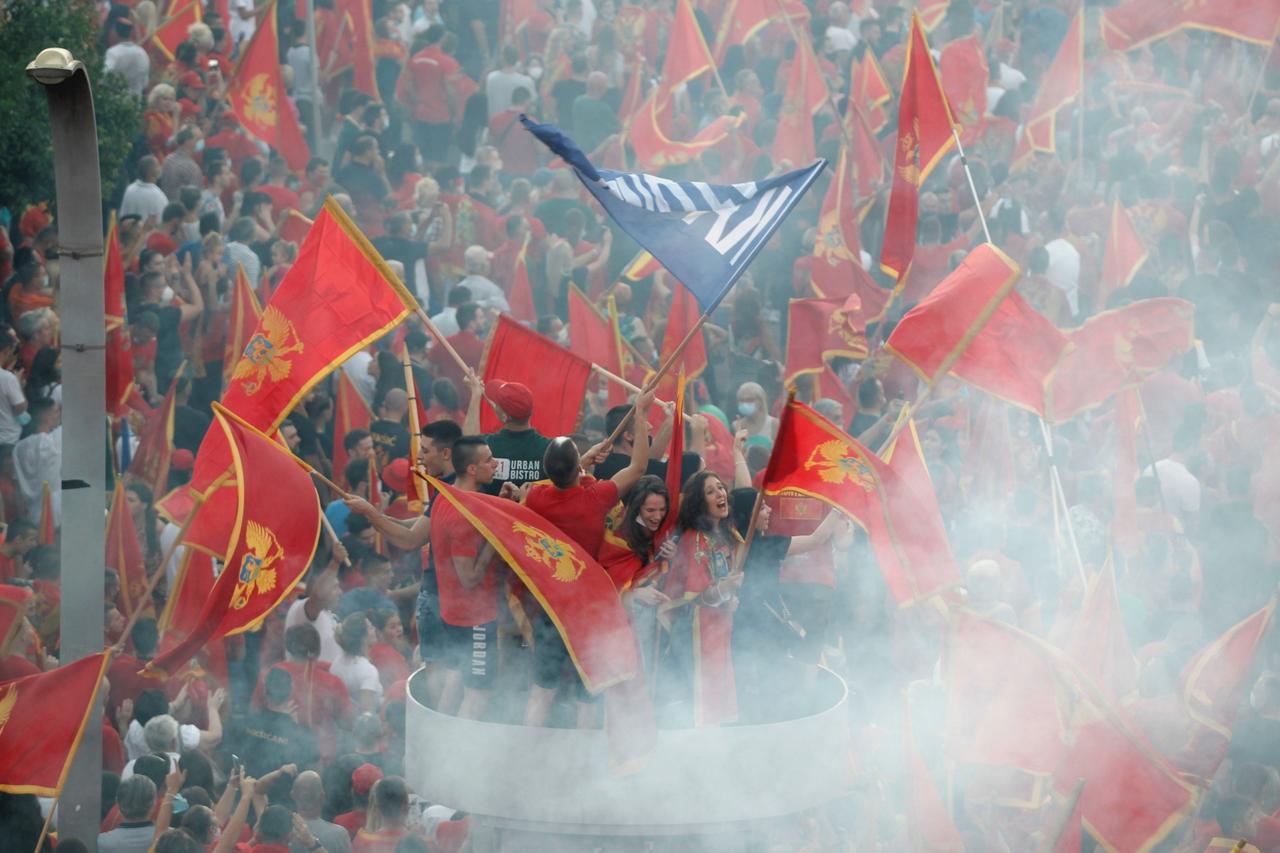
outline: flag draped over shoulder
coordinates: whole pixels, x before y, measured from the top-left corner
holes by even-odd
[[[232,526],[218,555],[224,566],[206,598],[191,633],[148,664],[149,670],[171,672],[183,665],[206,643],[256,628],[299,582],[311,562],[321,529],[319,498],[307,472],[295,462],[288,450],[233,416],[220,405],[214,404],[214,424],[209,430],[220,432],[229,448],[234,474],[235,512]],[[197,515],[207,512],[208,504],[197,508]]]
[[[1083,9],[1079,9],[1073,19],[1053,61],[1042,79],[1014,156],[1015,166],[1027,165],[1031,152],[1056,153],[1056,122],[1058,113],[1079,98],[1083,89],[1084,53]]]
[[[106,525],[104,567],[116,571],[119,579],[119,599],[122,612],[127,619],[138,609],[145,609],[149,604],[146,600],[147,577],[145,562],[131,514],[128,508],[123,480],[117,479],[108,513]]]
[[[841,511],[865,529],[891,595],[901,606],[921,601],[959,582],[959,573],[952,558],[918,446],[905,445],[893,451],[897,461],[884,461],[806,405],[791,400],[784,409],[769,464],[763,477],[762,490],[767,496],[790,492],[818,499]]]
[[[715,307],[809,188],[827,161],[820,160],[808,167],[765,180],[723,185],[694,181],[676,181],[647,174],[597,170],[573,141],[552,125],[536,124],[522,116],[522,123],[552,151],[571,166],[582,183],[624,232],[633,238],[693,293],[704,313]]]
[[[111,656],[105,651],[67,664],[51,671],[0,683],[0,790],[12,794],[32,794],[56,798],[60,793],[82,736],[98,706],[97,696]]]
[[[1274,41],[1280,22],[1280,2],[1276,0],[1147,0],[1128,0],[1116,6],[1102,10],[1101,33],[1103,41],[1109,50],[1126,51],[1164,37],[1184,28],[1203,29],[1268,47]]]
[[[936,166],[954,145],[952,116],[918,15],[913,13],[907,49],[907,57],[899,105],[899,119],[893,178],[881,255],[881,267],[888,274],[901,280],[910,265],[916,240],[920,188]]]
[[[591,371],[591,363],[502,314],[491,333],[482,369],[482,379],[487,383],[498,380],[522,383],[530,389],[535,401],[531,422],[532,427],[544,435],[567,435],[573,432]],[[502,426],[489,406],[481,406],[481,431],[487,433],[496,432]]]
[[[109,415],[120,418],[128,411],[127,401],[133,389],[134,376],[130,334],[125,321],[125,278],[116,215],[112,212],[105,245],[104,280],[104,309],[106,324],[106,403]]]
[[[271,2],[244,51],[227,88],[228,105],[246,132],[280,153],[294,172],[302,173],[310,157],[310,153],[297,117],[285,90],[278,53],[277,3]]]

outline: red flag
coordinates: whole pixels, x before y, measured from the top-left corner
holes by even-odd
[[[191,0],[180,7],[178,1],[173,4],[177,8],[169,12],[166,20],[159,25],[150,37],[152,43],[168,60],[173,61],[178,45],[187,40],[189,28],[192,24],[202,22],[202,10],[200,0]]]
[[[811,15],[807,7],[797,0],[784,0],[781,4],[776,0],[731,0],[720,19],[722,23],[716,37],[715,58],[717,62],[722,62],[729,47],[736,45],[744,45],[757,33],[773,22],[781,19],[780,9],[799,25],[807,22]]]
[[[529,387],[536,402],[530,424],[541,434],[554,436],[571,434],[577,422],[591,370],[590,362],[531,330],[502,315],[491,333],[483,366],[482,377],[485,384],[497,380],[519,382]],[[487,433],[495,432],[502,427],[491,407],[481,406],[481,431]]]
[[[836,356],[858,359],[866,358],[868,352],[865,337],[865,322],[859,329],[854,323],[857,312],[846,311],[843,299],[794,299],[789,301],[786,356],[783,380],[785,385],[792,386],[798,376],[821,373],[825,369],[826,359]]]
[[[105,293],[104,308],[106,323],[106,402],[108,413],[114,417],[124,417],[128,408],[127,402],[134,389],[134,374],[129,331],[125,325],[124,273],[121,248],[119,243],[116,216],[114,210],[111,215],[105,247],[104,280]]]
[[[868,318],[878,317],[887,301],[889,293],[874,283],[862,268],[860,237],[853,201],[852,182],[848,152],[842,149],[820,212],[810,272],[814,290],[824,297],[845,299],[856,293],[859,301],[868,303],[864,312]]]
[[[372,421],[372,412],[345,371],[339,371],[337,377],[334,407],[333,448],[332,457],[335,476],[341,483],[345,476],[344,472],[349,459],[344,443],[345,436],[352,431],[358,429],[368,431]]]
[[[293,208],[284,213],[278,226],[278,234],[280,239],[300,245],[315,222]]]
[[[344,36],[348,41],[348,52],[353,70],[352,83],[354,88],[368,95],[375,100],[380,100],[375,75],[374,30],[372,16],[372,7],[368,0],[337,0],[336,12],[345,19]]]
[[[862,111],[872,134],[877,133],[888,124],[888,117],[883,105],[892,100],[893,94],[872,51],[865,51],[861,60],[854,56],[851,65],[849,103],[850,108],[855,106]]]
[[[659,352],[659,365],[665,363],[698,322],[701,316],[701,309],[692,293],[683,284],[673,288],[672,299],[662,342]],[[662,379],[657,388],[657,396],[662,399],[671,399],[675,393],[678,373],[682,371],[688,380],[696,379],[706,368],[708,363],[704,336],[700,329],[693,337],[676,362]]]
[[[668,512],[653,537],[653,542],[661,544],[674,529],[679,509],[679,501],[682,485],[682,457],[684,450],[684,441],[685,427],[684,418],[687,381],[684,373],[679,373],[674,406],[672,437],[668,457],[665,481],[668,495]]]
[[[0,583],[0,651],[8,651],[24,625],[28,603],[33,596],[32,590],[25,587],[14,586],[6,583]]]
[[[1125,630],[1117,592],[1113,563],[1108,559],[1102,569],[1091,579],[1083,602],[1064,650],[1083,672],[1107,692],[1112,701],[1118,703],[1137,693],[1138,685],[1138,666]]]
[[[920,0],[917,4],[917,11],[925,30],[931,32],[944,20],[948,12],[950,0]]]
[[[537,313],[534,305],[528,269],[527,251],[530,238],[527,234],[514,263],[513,278],[508,300],[511,315],[517,320],[530,325],[537,324]]]
[[[845,118],[845,122],[853,148],[853,164],[856,177],[859,197],[869,199],[884,180],[885,176],[885,164],[879,143],[861,108],[851,103]],[[859,215],[859,221],[866,218],[866,205]]]
[[[153,494],[162,494],[168,489],[171,464],[174,447],[173,442],[177,379],[171,383],[159,407],[149,415],[139,435],[139,442],[129,466],[128,473],[151,489]]]
[[[1109,296],[1114,291],[1128,286],[1148,257],[1148,253],[1127,210],[1122,206],[1118,198],[1113,203],[1107,243],[1103,258],[1100,288],[1097,298],[1097,308],[1105,307]]]
[[[52,502],[51,490],[48,481],[44,481],[42,487],[41,511],[39,533],[39,543],[47,545],[54,545],[56,541],[56,533]]]
[[[900,458],[886,463],[809,407],[791,400],[783,410],[781,422],[761,488],[766,495],[793,492],[818,499],[843,512],[865,529],[890,592],[901,606],[921,601],[960,581],[943,529],[932,492],[913,434],[893,455]]]
[[[1031,308],[1013,289],[1019,275],[1018,265],[992,245],[985,244],[972,251],[963,263],[901,319],[885,346],[910,366],[927,382],[935,382],[947,365],[956,377],[999,398],[1044,415],[1044,387],[1065,346],[1067,338],[1046,319]]]
[[[175,631],[181,637],[189,633],[192,626],[197,625],[203,606],[213,588],[217,576],[212,557],[208,553],[192,548],[186,548],[164,609],[158,623],[159,629],[167,635]]]
[[[845,413],[852,413],[856,411],[857,407],[856,401],[845,384],[829,365],[824,365],[823,370],[814,377],[813,397],[815,401],[822,399],[831,399],[840,403]]]
[[[881,256],[881,267],[887,273],[901,280],[910,265],[916,241],[919,189],[937,164],[955,143],[952,118],[918,15],[913,13],[899,109],[899,120],[893,179]]]
[[[227,90],[228,105],[246,132],[281,153],[293,171],[301,173],[310,157],[310,152],[283,83],[279,61],[276,4],[271,3],[251,39],[245,47]]]
[[[48,672],[0,683],[0,791],[49,797],[59,797],[82,736],[99,708],[98,693],[108,666],[111,653],[104,651],[70,663]]]
[[[287,598],[310,565],[321,529],[319,500],[308,473],[294,460],[288,450],[234,417],[228,410],[215,403],[213,430],[221,433],[230,449],[236,497],[235,519],[220,556],[224,567],[206,599],[190,635],[146,665],[148,670],[175,671],[207,643],[257,628],[280,602]]]
[[[1056,120],[1059,112],[1078,98],[1083,90],[1084,55],[1083,7],[1077,11],[1052,63],[1042,79],[1014,157],[1015,163],[1022,165],[1031,152],[1056,153]]]
[[[944,90],[954,114],[954,118],[960,130],[963,144],[970,145],[981,136],[986,127],[987,87],[990,78],[987,60],[982,40],[976,34],[952,41],[942,50],[938,67]]]
[[[813,161],[816,156],[813,122],[814,117],[820,109],[829,103],[829,92],[809,39],[802,39],[796,43],[796,51],[790,65],[786,89],[779,112],[772,153],[775,164],[789,159],[793,167],[800,167]]]
[[[587,295],[574,285],[570,283],[568,301],[570,347],[574,353],[618,375],[622,373],[616,339],[609,320],[592,305]]]
[[[223,362],[223,386],[228,388],[235,367],[248,342],[258,328],[262,315],[262,309],[242,266],[237,264],[237,272],[231,300],[226,344]]]
[[[139,608],[147,609],[146,592],[148,581],[144,559],[137,537],[137,532],[127,502],[123,480],[117,478],[107,518],[105,542],[106,548],[104,566],[117,572],[119,580],[119,601],[121,611],[127,619]]]
[[[1064,349],[1045,391],[1045,417],[1054,422],[1064,422],[1085,410],[1099,405],[1124,388],[1135,387],[1178,355],[1186,353],[1194,344],[1194,306],[1185,300],[1168,297],[1140,301],[1095,315],[1078,328],[1067,333],[1068,346]]]
[[[396,327],[414,308],[416,301],[331,196],[299,249],[299,256],[264,309],[262,319],[235,366],[222,403],[258,430],[272,433],[315,384],[360,350]]]
[[[628,282],[638,282],[662,269],[662,264],[647,251],[641,250],[622,272],[621,277]]]
[[[1274,594],[1270,601],[1261,609],[1231,628],[1188,662],[1180,677],[1180,692],[1188,714],[1198,723],[1228,739],[1246,689],[1250,683],[1254,661],[1274,615],[1277,600]]]
[[[1275,0],[1219,0],[1213,3],[1202,0],[1128,0],[1117,6],[1103,10],[1100,33],[1109,50],[1126,51],[1164,37],[1184,28],[1203,29],[1267,47],[1275,40],[1280,22],[1280,3]]]

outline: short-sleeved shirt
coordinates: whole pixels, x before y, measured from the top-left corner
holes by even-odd
[[[319,755],[314,734],[310,729],[297,723],[289,714],[268,710],[252,712],[240,723],[234,724],[231,739],[240,755],[244,757],[246,773],[258,778],[288,763],[296,763],[300,769],[314,765]]]
[[[368,690],[374,693],[380,704],[382,696],[382,685],[376,668],[366,656],[354,656],[343,653],[330,665],[330,672],[343,681],[352,700],[357,701],[359,692]]]
[[[593,556],[597,556],[604,538],[606,517],[619,500],[618,488],[612,480],[598,480],[585,475],[577,485],[568,489],[562,489],[550,484],[539,484],[531,487],[526,499],[526,505],[566,533]]]
[[[518,486],[544,478],[542,461],[550,439],[532,429],[515,431],[505,429],[485,436],[497,464],[497,470],[492,482],[482,490],[495,495],[499,493],[503,482],[509,481]]]
[[[498,573],[493,562],[486,568],[484,576],[477,585],[469,589],[463,586],[452,561],[454,557],[471,558],[480,553],[484,539],[450,502],[445,501],[436,503],[432,511],[431,544],[435,562],[440,601],[440,616],[446,624],[464,627],[470,627],[494,621],[498,614]]]
[[[16,444],[21,436],[21,427],[18,422],[14,409],[25,402],[21,384],[15,375],[8,370],[0,369],[0,444]]]

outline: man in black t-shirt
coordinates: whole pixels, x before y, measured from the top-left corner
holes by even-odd
[[[244,759],[246,772],[257,779],[287,764],[295,764],[300,770],[314,766],[319,756],[315,737],[311,730],[297,723],[293,716],[285,710],[290,704],[293,686],[292,676],[283,667],[269,670],[264,680],[264,693],[266,708],[252,713],[236,726],[232,740],[238,753]]]
[[[630,421],[628,426],[614,443],[612,451],[594,468],[593,475],[597,480],[607,480],[630,464],[630,456],[634,440],[634,430]],[[653,457],[662,455],[662,449],[670,437],[671,425],[669,418],[658,431],[651,446],[651,452],[645,473],[665,479],[667,468],[667,463]],[[626,404],[613,407],[606,412],[605,427],[606,436],[612,435],[619,425],[631,410],[631,405]]]

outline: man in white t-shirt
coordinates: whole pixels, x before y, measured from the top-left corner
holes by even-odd
[[[248,42],[252,37],[256,29],[258,9],[255,4],[255,0],[229,0],[229,32],[233,46],[237,45],[242,54]]]
[[[17,418],[27,410],[27,402],[22,390],[21,382],[10,369],[16,361],[16,357],[19,347],[19,339],[12,329],[6,327],[0,334],[0,364],[4,365],[0,370],[0,444],[16,445],[21,436],[21,425]]]
[[[286,615],[285,630],[301,624],[311,624],[316,628],[320,638],[320,649],[319,660],[331,664],[341,653],[336,637],[339,621],[333,612],[342,592],[337,579],[335,561],[328,570],[320,574],[310,586],[307,597],[294,602]]]

